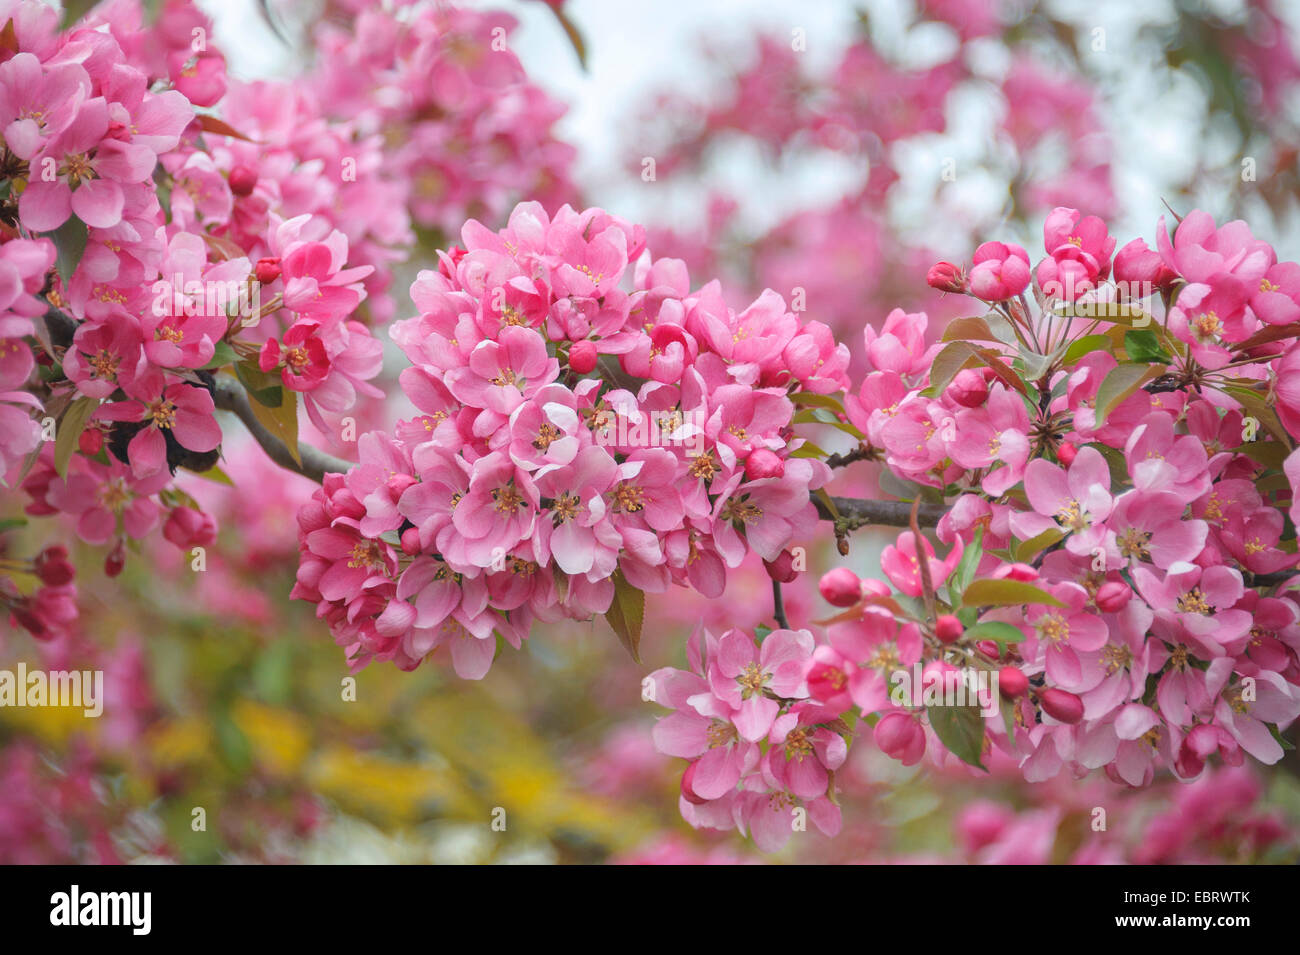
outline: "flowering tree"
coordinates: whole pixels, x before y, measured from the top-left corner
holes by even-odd
[[[714,601],[753,554],[771,581],[772,617],[762,626],[699,627],[683,642],[687,666],[646,673],[642,697],[668,710],[652,729],[659,752],[683,759],[679,812],[695,828],[738,829],[772,852],[809,818],[827,836],[841,830],[838,774],[866,738],[892,759],[974,774],[1011,765],[1029,783],[1098,770],[1134,788],[1200,777],[1209,763],[1278,762],[1300,707],[1300,598],[1294,590],[1300,391],[1287,374],[1300,358],[1300,270],[1238,220],[1222,225],[1196,209],[1119,248],[1103,219],[1060,205],[1045,213],[1042,254],[1008,241],[983,241],[966,264],[934,264],[925,279],[956,318],[933,331],[926,313],[899,310],[848,334],[847,304],[825,323],[770,288],[736,308],[729,289],[654,251],[646,228],[579,201],[569,177],[573,152],[551,129],[562,110],[526,78],[506,43],[510,18],[413,3],[404,17],[344,5],[351,28],[320,26],[310,86],[230,81],[201,14],[187,3],[165,3],[153,23],[129,0],[101,5],[75,24],[31,0],[4,0],[0,34],[0,276],[0,470],[28,515],[102,549],[110,578],[156,533],[200,563],[218,530],[184,473],[240,484],[221,462],[241,427],[271,463],[320,484],[296,512],[298,561],[292,597],[310,603],[354,670],[389,661],[405,672],[444,658],[461,679],[484,679],[500,654],[562,621],[603,618],[638,664],[645,626],[680,588]],[[48,643],[78,628],[77,577],[64,544],[49,542],[5,564],[0,593],[13,624]],[[782,589],[804,572],[818,537],[848,556],[855,531],[897,528],[873,578],[840,566],[820,578],[828,619],[789,618]],[[909,82],[941,100],[947,82],[897,75],[858,44],[837,73]],[[768,136],[781,144],[806,122],[830,137],[872,106],[847,98]],[[861,465],[880,469],[879,489],[863,497],[830,494],[833,476]],[[987,816],[963,821],[973,855],[1015,828]],[[884,143],[942,122],[936,106],[891,118]],[[1087,157],[1061,177],[1095,200],[1104,164]],[[834,216],[870,218],[886,184],[871,181]],[[406,357],[396,381],[383,377],[383,335]],[[392,292],[395,270],[413,257],[408,311]],[[743,95],[708,125],[737,126],[748,116]],[[5,771],[42,783],[25,755]],[[274,481],[264,461],[246,464],[249,480]]]

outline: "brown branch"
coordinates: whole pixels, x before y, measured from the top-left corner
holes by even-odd
[[[832,469],[844,467],[857,461],[868,460],[874,460],[880,453],[875,449],[860,444],[851,451],[831,454],[825,459],[825,463]]]
[[[287,446],[263,426],[254,413],[247,394],[239,383],[231,379],[222,377],[216,381],[213,391],[214,402],[217,408],[234,413],[265,452],[280,467],[300,474],[320,483],[327,472],[346,473],[357,465],[301,442],[298,447],[301,463],[294,459]]]
[[[829,498],[833,512],[823,496],[814,495],[813,500],[820,518],[833,522],[838,551],[842,557],[849,554],[848,533],[864,526],[878,525],[898,527],[909,527],[911,522],[913,506],[911,502],[872,500],[838,497]],[[946,511],[944,506],[932,504],[918,504],[916,511],[916,520],[919,526],[934,527]]]
[[[836,513],[832,513],[820,497],[813,498],[821,519],[831,521],[839,520],[847,524],[849,530],[871,525],[905,527],[909,526],[912,507],[912,502],[898,501],[870,500],[840,497],[830,498]],[[947,510],[941,505],[923,503],[917,509],[917,520],[921,526],[934,527]]]

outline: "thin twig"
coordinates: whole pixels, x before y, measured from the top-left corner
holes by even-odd
[[[782,589],[780,581],[773,579],[772,584],[774,611],[774,618],[781,629],[791,629],[785,612]]]

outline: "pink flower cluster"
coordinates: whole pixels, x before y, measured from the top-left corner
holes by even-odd
[[[926,316],[896,313],[865,341],[873,369],[845,407],[863,436],[864,455],[882,460],[896,478],[940,491],[947,502],[936,532],[953,549],[940,561],[927,538],[906,530],[882,560],[884,581],[823,580],[823,593],[848,610],[838,618],[807,672],[812,699],[839,713],[854,704],[865,714],[885,714],[874,726],[877,744],[905,762],[915,762],[929,747],[952,748],[922,707],[882,707],[888,673],[901,665],[1000,672],[1003,713],[985,714],[984,743],[1017,754],[1030,781],[1097,768],[1133,786],[1148,784],[1159,767],[1194,778],[1214,754],[1235,765],[1247,754],[1267,764],[1282,758],[1278,732],[1300,715],[1300,595],[1290,588],[1297,561],[1287,517],[1300,471],[1289,448],[1300,434],[1286,371],[1297,358],[1298,265],[1283,262],[1240,221],[1219,227],[1201,211],[1185,216],[1171,240],[1162,228],[1156,253],[1135,239],[1114,258],[1115,284],[1107,283],[1115,244],[1101,220],[1058,208],[1046,219],[1045,257],[1034,270],[1042,315],[1032,314],[1023,295],[1031,281],[1025,250],[1000,243],[982,245],[969,276],[946,264],[932,270],[931,283],[996,303],[988,317],[964,320],[951,343],[926,344]],[[979,751],[958,754],[978,763]]]
[[[775,630],[757,640],[748,633],[732,629],[719,637],[702,630],[688,644],[691,671],[663,668],[649,675],[654,701],[675,711],[659,720],[653,731],[659,752],[689,760],[681,782],[680,808],[684,818],[696,828],[735,829],[750,835],[761,850],[777,851],[810,820],[825,836],[839,833],[842,812],[834,797],[833,777],[847,757],[847,727],[830,709],[808,698],[810,687],[803,674],[812,661],[815,640],[809,631]]]
[[[302,560],[295,595],[313,601],[355,663],[378,657],[412,669],[434,648],[447,643],[458,674],[483,677],[496,653],[495,633],[517,646],[534,621],[603,613],[635,591],[656,594],[677,583],[715,597],[749,550],[776,562],[800,526],[816,521],[809,494],[828,477],[825,464],[796,455],[802,443],[791,430],[798,392],[828,393],[844,386],[848,354],[821,325],[802,321],[770,290],[740,313],[725,306],[716,282],[694,292],[681,262],[644,257],[644,231],[597,209],[546,214],[538,203],[520,204],[499,233],[471,220],[463,230],[464,247],[441,254],[440,270],[422,272],[411,290],[421,315],[395,324],[391,333],[413,364],[401,374],[401,387],[420,413],[386,433],[369,433],[360,443],[361,464],[346,475],[332,475],[299,517]]]

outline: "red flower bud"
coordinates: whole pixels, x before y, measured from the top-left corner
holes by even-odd
[[[950,614],[938,616],[935,629],[936,636],[943,644],[950,644],[956,642],[962,635],[965,627],[957,616]]]
[[[1063,442],[1057,449],[1057,457],[1059,461],[1063,466],[1068,467],[1072,464],[1077,454],[1077,448],[1073,445],[1067,442]]]
[[[1121,581],[1108,581],[1098,589],[1095,600],[1098,609],[1106,613],[1118,613],[1127,605],[1132,595],[1131,587]]]
[[[97,454],[102,446],[104,434],[99,427],[88,427],[78,436],[78,445],[80,452],[88,456],[93,456]]]
[[[421,552],[421,544],[418,529],[414,527],[409,527],[401,534],[400,541],[402,551],[409,556],[415,556]]]
[[[963,271],[959,266],[945,261],[941,261],[930,268],[927,274],[927,284],[939,291],[961,293],[966,291],[966,281]]]
[[[746,476],[751,480],[758,480],[768,478],[778,478],[784,475],[784,461],[772,451],[760,448],[752,452],[746,460],[745,467]]]
[[[247,196],[252,193],[258,181],[258,172],[250,166],[241,164],[234,167],[229,174],[229,187],[234,195],[242,197]]]
[[[886,755],[901,761],[904,765],[909,766],[919,762],[924,754],[926,743],[925,732],[914,717],[904,712],[894,711],[884,715],[876,725],[873,731],[873,737],[876,744]]]
[[[104,571],[106,575],[111,578],[118,576],[124,568],[125,560],[125,549],[123,540],[119,539],[116,545],[113,549],[107,556],[104,563]]]
[[[1070,724],[1078,723],[1083,717],[1084,707],[1082,700],[1075,694],[1056,688],[1049,688],[1042,691],[1039,695],[1039,702],[1043,710],[1049,715],[1061,723]]]
[[[780,583],[790,583],[796,578],[797,572],[794,568],[793,556],[788,549],[780,552],[775,561],[763,561],[764,567],[771,579]]]
[[[975,408],[984,405],[988,397],[988,386],[985,376],[975,369],[962,369],[953,379],[946,390],[947,396],[960,405],[967,408]]]
[[[75,575],[75,570],[67,558],[67,549],[60,545],[52,545],[39,553],[34,560],[34,569],[37,576],[45,585],[55,587],[66,585],[71,582]]]
[[[995,641],[989,640],[976,641],[975,646],[982,654],[992,660],[997,660],[1001,658],[1001,649]]]
[[[164,538],[182,550],[202,546],[206,547],[215,541],[217,528],[215,520],[209,515],[189,507],[180,506],[172,509],[163,530]]]
[[[569,367],[575,374],[586,375],[595,369],[598,359],[598,351],[595,342],[588,340],[583,340],[574,343],[570,348],[568,361]]]
[[[819,590],[823,598],[833,606],[842,607],[854,606],[862,597],[861,581],[853,571],[844,567],[838,567],[823,575],[819,583]]]
[[[277,257],[259,258],[254,271],[258,282],[262,284],[269,284],[279,278],[281,271],[280,259]]]
[[[998,684],[1001,695],[1009,699],[1014,699],[1023,695],[1029,687],[1028,679],[1022,670],[1013,666],[1000,668],[998,676]]]

